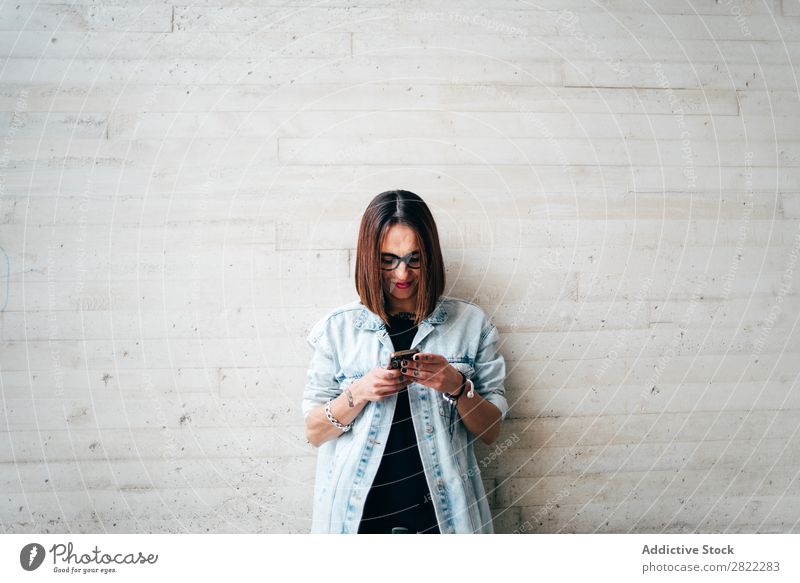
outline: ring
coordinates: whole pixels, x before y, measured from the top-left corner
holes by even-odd
[[[415,377],[418,377],[419,372],[418,370],[414,370],[414,373],[413,373]]]

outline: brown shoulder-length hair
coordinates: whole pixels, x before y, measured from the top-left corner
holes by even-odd
[[[419,270],[415,324],[419,323],[430,315],[445,288],[445,271],[436,223],[426,203],[417,194],[404,190],[390,190],[382,193],[373,198],[363,214],[359,231],[354,278],[357,292],[363,305],[387,322],[389,318],[380,265],[381,244],[389,228],[396,224],[403,224],[415,231],[421,258],[421,266]]]

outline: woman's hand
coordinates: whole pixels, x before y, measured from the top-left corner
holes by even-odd
[[[442,393],[452,393],[457,392],[462,382],[461,374],[456,368],[452,366],[444,356],[432,353],[416,353],[412,361],[402,360],[400,370],[404,377]]]
[[[413,380],[406,379],[397,369],[389,369],[379,366],[372,369],[358,380],[352,384],[350,388],[355,400],[362,401],[381,401],[386,398],[401,391],[404,388],[411,384]]]

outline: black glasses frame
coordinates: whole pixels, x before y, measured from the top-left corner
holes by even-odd
[[[381,253],[382,256],[387,255],[392,257],[394,262],[393,267],[387,268],[381,266],[381,270],[390,271],[397,269],[402,261],[410,269],[420,269],[421,266],[413,267],[409,263],[413,255],[420,254],[416,251],[408,254],[402,257],[396,255],[391,253]]]

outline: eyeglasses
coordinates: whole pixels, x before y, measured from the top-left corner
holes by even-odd
[[[395,270],[400,264],[402,262],[406,263],[407,267],[411,269],[419,269],[421,265],[421,258],[419,252],[412,252],[402,257],[389,253],[382,253],[381,262],[381,269],[388,271]]]

